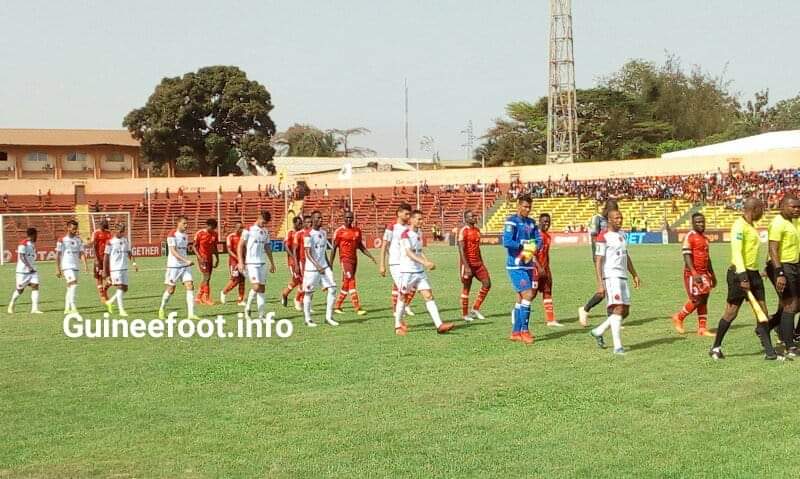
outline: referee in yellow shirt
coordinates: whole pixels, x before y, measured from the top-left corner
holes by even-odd
[[[747,292],[751,291],[762,309],[766,314],[765,293],[763,282],[757,268],[758,251],[760,244],[759,234],[754,225],[763,215],[763,204],[758,198],[752,198],[745,199],[742,216],[735,221],[731,230],[731,265],[727,272],[727,280],[728,290],[726,307],[718,326],[713,346],[708,355],[714,360],[725,359],[720,346],[732,322],[737,316],[740,306],[747,298]],[[784,355],[778,355],[772,345],[767,323],[757,322],[756,330],[765,352],[765,360],[785,359]]]
[[[798,311],[800,304],[800,223],[800,200],[792,194],[786,194],[780,203],[780,214],[775,216],[769,227],[768,234],[769,257],[766,270],[768,276],[775,287],[779,300],[779,309],[770,321],[770,330],[779,326],[779,336],[784,343],[787,351],[787,356],[794,357],[798,355],[795,338],[797,334],[794,323],[794,318]]]

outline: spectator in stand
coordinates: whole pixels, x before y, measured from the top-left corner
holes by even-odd
[[[324,185],[323,197],[327,199],[329,196],[329,192],[327,184]]]
[[[169,200],[171,199],[170,194],[169,187],[167,187],[165,191],[165,196],[167,200]],[[183,191],[179,188],[179,190]]]
[[[201,190],[199,186],[197,189],[197,200],[200,200],[201,198]]]
[[[157,200],[158,198],[158,188],[155,188],[154,191],[154,197],[153,199]]]
[[[38,202],[40,206],[44,204],[43,203],[42,193],[41,189],[38,189],[37,192],[37,196]]]
[[[259,198],[262,198],[262,188],[260,182],[257,186],[257,194]],[[242,186],[238,187],[241,188],[241,187]]]
[[[3,204],[6,209],[9,205],[9,198],[7,193],[4,193],[3,198]]]

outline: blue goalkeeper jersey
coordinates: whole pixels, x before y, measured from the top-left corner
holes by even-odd
[[[523,262],[519,257],[525,243],[533,241],[536,244],[537,250],[542,247],[542,241],[540,232],[534,220],[528,217],[521,217],[518,213],[510,216],[506,219],[504,229],[502,241],[507,251],[506,269],[533,269],[535,260],[535,255],[529,262]]]

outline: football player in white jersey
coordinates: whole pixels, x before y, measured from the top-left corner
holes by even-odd
[[[162,297],[158,313],[159,319],[166,320],[166,306],[169,300],[174,293],[178,282],[183,282],[186,292],[187,315],[188,319],[201,319],[194,314],[194,301],[192,268],[193,262],[188,259],[188,245],[189,239],[186,231],[188,219],[184,216],[179,216],[176,220],[176,228],[167,236],[168,256],[164,282],[166,287]]]
[[[303,236],[305,256],[305,260],[303,280],[303,290],[304,294],[303,303],[304,316],[306,325],[310,327],[316,326],[311,317],[311,307],[314,290],[321,285],[323,290],[327,290],[325,321],[332,326],[338,326],[338,322],[333,319],[333,309],[336,298],[336,286],[330,262],[327,253],[328,243],[326,230],[321,229],[322,215],[320,211],[314,211],[311,216],[312,222],[312,229]]]
[[[30,286],[31,290],[31,314],[43,314],[38,308],[39,296],[39,280],[38,273],[36,269],[36,252],[35,245],[37,238],[37,229],[32,227],[27,229],[26,234],[26,239],[20,242],[17,248],[16,286],[7,309],[8,314],[13,314],[15,303],[23,292],[26,286]]]
[[[115,301],[119,310],[118,315],[123,318],[128,316],[124,308],[123,301],[123,295],[128,291],[128,277],[129,259],[136,272],[138,272],[138,267],[133,256],[130,243],[126,235],[126,224],[117,222],[114,234],[106,243],[105,248],[103,270],[103,279],[110,279],[110,285],[116,288],[115,294],[108,299],[105,303],[110,314],[112,314]]]
[[[89,272],[82,240],[78,235],[78,222],[70,219],[67,223],[67,234],[57,242],[56,249],[57,256],[56,261],[57,271],[56,276],[60,278],[63,277],[67,284],[67,290],[65,296],[65,305],[64,314],[77,313],[76,300],[76,295],[78,279],[78,275],[80,270],[79,261],[82,261],[85,272]]]
[[[248,318],[253,299],[256,298],[258,318],[265,318],[265,291],[267,276],[266,259],[270,262],[269,273],[275,273],[276,267],[273,258],[272,249],[267,224],[271,219],[271,214],[267,211],[260,211],[255,223],[248,228],[243,230],[237,248],[237,257],[245,259],[238,262],[238,269],[241,274],[246,274],[251,283],[251,289],[248,295],[244,308],[245,317]]]
[[[608,230],[600,233],[597,237],[595,256],[595,267],[597,283],[597,295],[604,295],[606,299],[608,318],[597,327],[590,331],[590,335],[594,337],[599,347],[604,348],[603,334],[610,327],[612,334],[614,348],[613,353],[621,355],[625,353],[621,339],[622,320],[628,316],[630,307],[630,293],[627,280],[628,272],[632,275],[634,287],[640,288],[640,280],[627,250],[627,237],[621,230],[623,218],[619,210],[613,209],[608,212]]]
[[[401,248],[400,262],[399,266],[400,276],[399,298],[394,312],[395,326],[395,334],[402,336],[407,335],[407,327],[403,319],[406,304],[405,299],[412,291],[419,290],[425,301],[427,309],[439,334],[446,333],[454,327],[454,323],[443,323],[440,316],[425,269],[431,270],[435,269],[435,264],[426,257],[422,250],[423,245],[421,228],[422,220],[422,211],[414,210],[411,214],[409,225],[402,233],[400,242]]]
[[[381,247],[379,270],[380,275],[386,277],[386,255],[388,250],[388,262],[390,275],[393,281],[392,288],[392,309],[394,312],[399,294],[399,287],[400,275],[399,268],[401,251],[400,240],[400,235],[408,226],[412,208],[407,203],[403,202],[398,207],[396,211],[396,222],[387,226],[385,230]],[[405,314],[412,317],[414,314],[410,307],[410,302],[414,294],[412,291],[411,295],[405,298],[406,304]]]

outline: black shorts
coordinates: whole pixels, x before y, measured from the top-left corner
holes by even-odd
[[[780,297],[782,299],[800,298],[800,263],[782,263],[783,268],[787,282],[784,290]],[[766,272],[768,277],[774,286],[776,281],[775,270],[772,265],[772,261],[767,261]]]
[[[740,287],[738,276],[735,272],[735,269],[732,265],[727,272],[727,278],[728,292],[726,301],[730,304],[740,306],[747,297],[746,291]],[[746,274],[750,284],[750,290],[757,301],[765,301],[765,291],[762,279],[758,271],[747,270]]]

